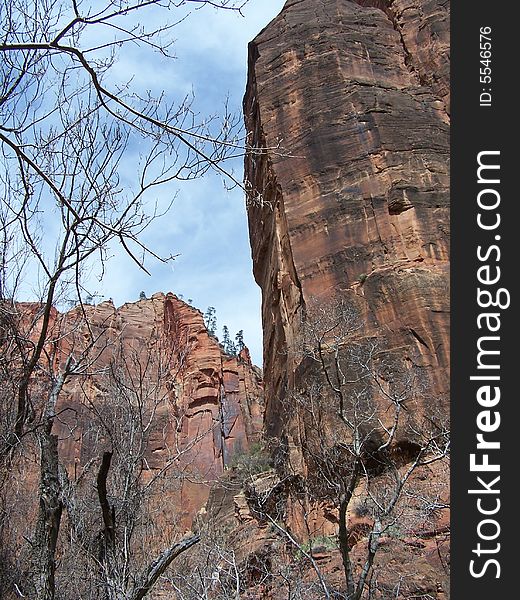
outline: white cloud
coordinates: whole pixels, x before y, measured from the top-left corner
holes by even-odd
[[[242,328],[255,363],[262,364],[262,338],[260,318],[260,292],[253,279],[247,223],[242,194],[237,190],[227,193],[218,176],[214,174],[198,180],[155,190],[156,200],[165,207],[178,192],[171,212],[146,231],[144,240],[161,255],[179,255],[173,264],[147,263],[152,276],[148,277],[117,246],[112,248],[113,258],[107,263],[104,279],[99,283],[95,269],[88,281],[89,292],[97,292],[105,298],[111,297],[117,305],[138,299],[141,289],[149,295],[159,291],[181,294],[204,312],[208,306],[216,307],[219,329],[226,323],[233,334]],[[245,18],[226,10],[218,11],[209,7],[196,11],[174,29],[176,61],[167,61],[158,54],[128,44],[123,47],[109,79],[104,83],[113,89],[131,79],[135,89],[148,90],[156,96],[165,91],[165,102],[178,102],[193,89],[195,94],[195,107],[202,115],[219,112],[228,94],[232,110],[240,111],[246,78],[247,60],[247,44],[282,8],[285,0],[252,0],[244,9]],[[121,173],[121,185],[131,186],[135,175],[140,143],[133,139]],[[43,244],[51,251],[59,233],[50,221]],[[144,14],[148,25],[154,26],[154,10]],[[238,160],[232,165],[241,180],[242,162]],[[92,38],[96,44],[103,44],[102,35]],[[34,296],[34,292],[27,286],[27,296]]]
[[[182,186],[170,214],[147,233],[147,238],[163,253],[181,254],[171,266],[153,265],[151,279],[134,270],[131,277],[114,276],[114,272],[131,273],[129,268],[111,268],[109,279],[104,285],[118,303],[137,298],[142,289],[149,295],[157,291],[171,291],[182,294],[204,312],[209,305],[217,309],[219,329],[226,323],[233,334],[242,328],[256,364],[262,362],[262,339],[260,309],[260,291],[253,279],[247,225],[243,197],[237,192],[227,193],[216,175]],[[247,44],[283,8],[284,0],[257,0],[249,3],[244,10],[245,19],[228,11],[217,11],[208,7],[193,14],[175,29],[177,59],[166,67],[161,62],[154,66],[141,63],[140,76],[151,88],[162,84],[170,93],[179,94],[194,89],[197,106],[204,112],[213,112],[221,106],[225,96],[229,93],[231,104],[238,109],[241,104],[246,79],[247,59]],[[130,56],[121,65],[128,75],[133,74]]]

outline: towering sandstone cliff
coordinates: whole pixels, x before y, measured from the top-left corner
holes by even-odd
[[[302,317],[309,305],[326,304],[333,296],[345,299],[359,312],[364,337],[377,336],[390,351],[418,367],[428,381],[429,398],[447,410],[449,330],[448,252],[449,248],[449,26],[449,2],[445,0],[288,0],[279,16],[253,40],[249,48],[249,75],[243,110],[252,145],[269,149],[246,160],[246,178],[252,185],[248,213],[255,277],[263,292],[264,362],[266,393],[266,429],[271,436],[280,434],[285,426],[278,417],[286,390],[294,385],[296,339]]]
[[[337,348],[345,355],[372,344],[392,367],[372,392],[365,418],[372,419],[374,406],[379,406],[378,424],[388,434],[391,430],[384,402],[385,386],[404,378],[415,403],[404,411],[392,442],[393,469],[413,462],[418,430],[405,421],[417,419],[445,424],[449,414],[449,6],[448,0],[288,0],[280,14],[250,43],[248,80],[243,109],[251,145],[265,150],[246,157],[245,176],[250,188],[248,215],[255,278],[261,288],[264,337],[265,432],[275,451],[275,463],[283,481],[305,481],[302,487],[287,490],[285,516],[289,529],[302,539],[323,535],[337,539],[338,523],[346,523],[345,542],[354,563],[361,564],[373,521],[363,519],[363,506],[350,505],[346,518],[338,518],[341,499],[320,505],[318,488],[307,494],[314,469],[323,478],[316,456],[324,449],[332,451],[352,443],[342,426],[343,403],[327,426],[318,432],[316,414],[299,410],[298,394],[311,398],[314,372],[301,348],[316,309],[326,313],[340,302],[357,322]],[[409,508],[416,524],[409,529],[414,541],[401,534],[386,540],[374,570],[388,596],[446,598],[449,594],[446,572],[449,526],[447,462],[443,462],[409,480],[409,497],[418,499],[429,484],[436,486],[438,503],[428,527],[418,505]],[[358,411],[355,376],[343,399]],[[323,553],[324,569],[333,576],[340,563],[333,551],[330,563]],[[384,473],[365,476],[375,484],[385,486]],[[323,410],[338,400],[324,396]],[[364,483],[359,479],[355,493],[362,497]]]
[[[53,310],[49,338],[59,340],[57,347],[50,344],[58,373],[69,356],[80,362],[83,352],[88,349],[85,369],[68,380],[58,400],[55,430],[60,440],[60,457],[74,481],[81,478],[85,468],[98,463],[103,451],[117,451],[118,439],[126,450],[143,453],[144,477],[150,478],[168,468],[168,478],[172,484],[162,509],[183,527],[189,529],[193,518],[206,502],[210,486],[238,454],[245,452],[261,435],[263,403],[261,373],[251,362],[247,347],[237,357],[224,354],[216,338],[208,334],[201,312],[172,295],[159,293],[150,298],[116,308],[111,301],[84,307],[88,331],[80,307],[63,314]],[[38,311],[38,305],[25,304],[20,306],[29,322]],[[133,435],[137,440],[132,446],[127,439]]]

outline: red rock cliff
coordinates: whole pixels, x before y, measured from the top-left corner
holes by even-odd
[[[281,13],[249,46],[249,75],[243,110],[252,145],[267,148],[267,152],[246,158],[246,179],[251,185],[248,213],[255,277],[263,292],[264,374],[266,389],[266,426],[268,434],[277,435],[282,428],[280,405],[288,383],[290,389],[296,364],[293,351],[302,312],[308,304],[340,295],[360,311],[365,337],[378,336],[390,350],[419,366],[428,378],[431,394],[445,406],[448,388],[449,318],[449,51],[449,3],[445,0],[327,0],[289,0]]]
[[[152,475],[164,468],[168,461],[177,456],[173,471],[188,477],[173,477],[180,482],[172,499],[174,513],[188,528],[193,517],[206,502],[210,484],[218,478],[236,453],[245,451],[261,436],[263,395],[260,371],[252,365],[246,348],[237,356],[226,356],[215,337],[208,334],[200,311],[184,303],[172,294],[155,294],[152,298],[114,308],[113,302],[104,302],[96,306],[85,306],[90,333],[86,331],[83,320],[78,328],[74,327],[77,309],[63,315],[54,313],[53,337],[59,330],[70,332],[61,339],[57,360],[64,360],[70,353],[78,357],[92,334],[97,341],[90,353],[92,360],[91,375],[71,378],[61,394],[57,409],[62,415],[58,422],[62,457],[72,476],[79,477],[84,466],[110,446],[108,440],[98,438],[90,426],[93,410],[98,418],[120,420],[125,417],[117,412],[118,397],[127,389],[129,394],[135,394],[134,403],[148,403],[143,413],[152,419],[145,458],[147,471]]]

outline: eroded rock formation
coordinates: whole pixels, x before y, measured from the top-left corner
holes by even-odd
[[[325,1],[289,0],[280,15],[249,45],[249,80],[243,106],[251,144],[269,149],[246,160],[246,178],[252,186],[248,211],[255,277],[263,291],[264,362],[266,393],[266,425],[269,435],[278,435],[283,425],[277,417],[287,386],[291,388],[297,361],[294,354],[299,325],[307,305],[339,296],[350,301],[359,313],[365,337],[378,336],[388,348],[422,368],[430,383],[430,395],[445,406],[448,388],[449,266],[449,133],[448,2],[440,0],[393,0]]]
[[[400,422],[417,418],[447,420],[449,384],[449,2],[442,0],[288,0],[280,14],[250,43],[248,84],[244,100],[244,112],[251,145],[265,150],[246,157],[245,174],[249,186],[248,215],[255,278],[261,288],[264,335],[265,430],[274,447],[283,447],[275,461],[281,476],[308,483],[313,474],[312,460],[323,439],[306,416],[301,416],[294,399],[300,388],[308,387],[314,376],[301,356],[302,337],[314,307],[332,307],[338,299],[354,313],[359,324],[352,336],[359,347],[374,341],[394,369],[381,379],[390,385],[402,374],[419,374],[414,392],[417,400]],[[402,598],[419,593],[442,599],[448,595],[446,537],[449,533],[448,472],[445,464],[410,480],[411,496],[419,497],[426,481],[436,483],[439,502],[430,529],[417,527],[413,538],[386,539],[377,557],[383,587],[406,583]],[[319,505],[317,492],[309,505],[296,488],[284,496],[287,527],[301,540],[309,539],[308,524],[312,521],[313,535],[337,535],[337,506]],[[363,506],[352,502],[347,518],[353,560],[362,563],[370,529]],[[414,433],[403,426],[392,440],[394,468],[413,463]],[[324,430],[332,448],[343,439],[339,420],[336,432],[331,421]],[[339,557],[332,551],[321,556],[333,571],[337,568]],[[389,432],[388,410],[380,411],[379,422]],[[418,504],[410,511],[420,523]],[[347,341],[340,351],[349,352]]]
[[[61,315],[57,310],[52,312],[49,339],[59,339],[58,344],[51,344],[56,371],[60,370],[69,356],[79,363],[85,355],[85,366],[77,375],[70,377],[59,397],[55,429],[60,439],[60,457],[74,481],[81,477],[83,470],[118,442],[109,437],[140,435],[143,428],[144,476],[151,477],[171,464],[172,480],[177,482],[168,501],[168,511],[186,527],[190,527],[192,518],[207,500],[210,484],[220,476],[236,455],[245,452],[261,436],[263,396],[260,370],[253,366],[246,347],[238,356],[226,356],[215,337],[208,334],[201,312],[183,302],[174,295],[159,293],[150,298],[116,308],[110,300],[94,306],[85,305],[87,329],[80,307]],[[23,305],[27,318],[38,309],[37,305]],[[107,423],[105,430],[92,424]],[[135,419],[135,432],[128,419]]]

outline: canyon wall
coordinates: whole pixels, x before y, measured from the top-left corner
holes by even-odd
[[[189,530],[193,518],[206,502],[210,486],[238,456],[246,452],[261,436],[263,413],[263,394],[260,370],[252,365],[247,347],[237,356],[226,355],[215,337],[208,333],[201,312],[172,295],[159,293],[150,298],[116,308],[111,301],[76,308],[63,314],[53,309],[49,337],[59,343],[49,343],[49,352],[57,374],[70,356],[82,368],[65,383],[56,408],[58,415],[54,427],[60,441],[60,457],[71,479],[80,481],[85,469],[97,464],[104,451],[113,451],[119,440],[124,448],[130,437],[135,436],[133,451],[143,454],[143,478],[149,479],[164,471],[171,483],[163,510]],[[29,322],[38,311],[38,305],[19,305]],[[38,375],[33,385],[33,398],[38,398]]]
[[[298,540],[334,540],[330,550],[319,548],[320,570],[333,580],[342,569],[337,549],[339,500],[320,502],[319,487],[326,473],[317,460],[342,446],[353,448],[344,420],[343,403],[333,419],[319,431],[319,416],[338,398],[311,387],[325,375],[302,351],[315,314],[333,313],[338,305],[357,322],[337,348],[346,358],[356,348],[375,347],[392,368],[381,376],[364,415],[369,421],[378,410],[379,425],[392,438],[391,463],[398,470],[411,463],[423,433],[409,421],[435,422],[446,428],[449,415],[449,2],[445,0],[288,0],[280,14],[249,44],[249,71],[243,110],[251,147],[259,149],[245,157],[245,176],[248,187],[248,217],[255,278],[261,288],[264,339],[265,431],[281,481],[296,483],[284,491],[284,522]],[[449,597],[449,472],[446,458],[409,478],[407,498],[437,497],[436,509],[427,516],[418,503],[407,508],[415,523],[409,528],[401,511],[395,522],[403,530],[388,537],[373,563],[384,597]],[[356,499],[349,506],[346,519],[352,561],[362,564],[372,522]],[[401,379],[408,382],[405,396],[414,400],[399,417],[399,429],[392,430],[387,390]],[[355,413],[359,404],[358,376],[336,372],[335,377],[353,381],[341,397]],[[366,476],[371,485],[386,485],[384,472]],[[309,413],[312,395],[322,398],[321,413]],[[363,497],[365,483],[361,480],[353,496]]]
[[[429,387],[423,403],[441,405],[446,413],[449,377],[449,2],[441,0],[327,0],[289,0],[280,14],[249,45],[249,78],[243,106],[251,145],[266,150],[246,157],[246,180],[250,186],[248,213],[255,277],[263,292],[264,366],[266,392],[266,432],[273,437],[289,432],[289,446],[302,443],[280,417],[286,391],[294,388],[300,324],[310,306],[323,306],[338,296],[355,308],[361,322],[361,338],[377,337],[388,351],[420,370]]]

